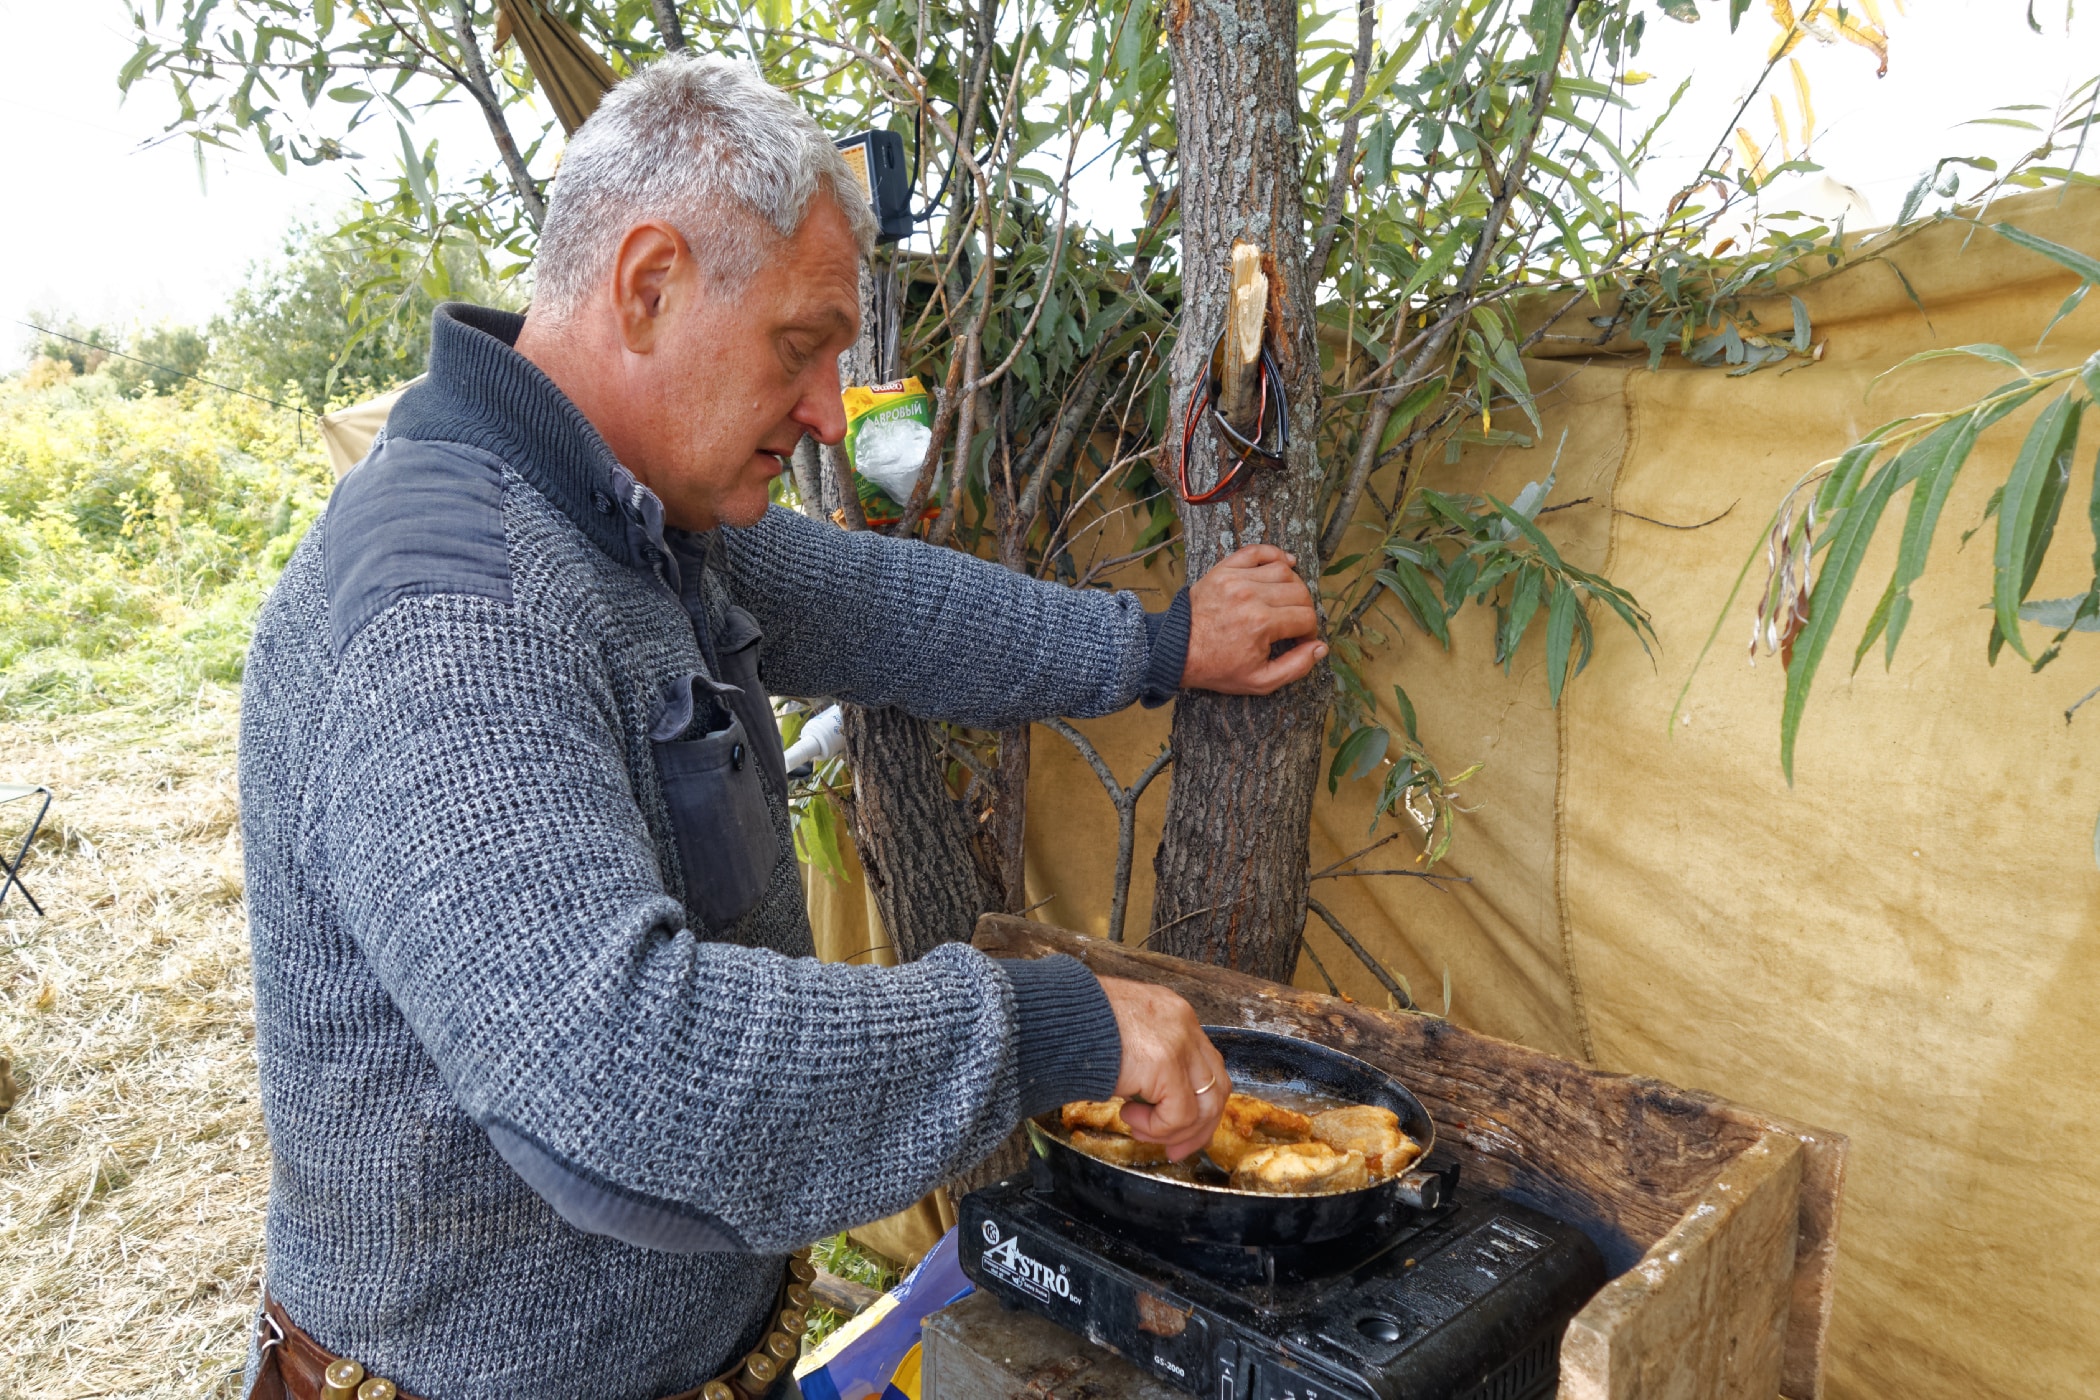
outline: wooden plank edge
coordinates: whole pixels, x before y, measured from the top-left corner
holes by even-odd
[[[1780,1386],[1792,1285],[1804,1150],[1794,1136],[1775,1129],[1726,1167],[1700,1202],[1630,1270],[1613,1280],[1571,1321],[1562,1341],[1559,1400],[1767,1400]],[[1732,1306],[1715,1306],[1724,1291]]]

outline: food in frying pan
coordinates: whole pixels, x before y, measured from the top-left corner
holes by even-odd
[[[1132,1137],[1117,1132],[1099,1132],[1083,1128],[1071,1130],[1070,1141],[1074,1147],[1090,1156],[1115,1165],[1129,1167],[1144,1167],[1164,1165],[1168,1160],[1164,1146],[1140,1141]]]
[[[1061,1111],[1061,1121],[1067,1130],[1089,1129],[1096,1132],[1130,1136],[1131,1130],[1119,1112],[1126,1100],[1120,1096],[1103,1101],[1075,1101],[1064,1105]]]
[[[1305,1141],[1311,1134],[1311,1119],[1304,1114],[1248,1094],[1234,1093],[1228,1096],[1226,1108],[1207,1148],[1211,1160],[1225,1172],[1234,1171],[1247,1154],[1273,1143]]]
[[[1231,1174],[1231,1185],[1237,1189],[1272,1194],[1309,1194],[1360,1189],[1371,1183],[1363,1154],[1354,1150],[1343,1152],[1319,1141],[1280,1144],[1255,1150],[1244,1157]]]
[[[1355,1105],[1327,1110],[1311,1116],[1310,1137],[1338,1151],[1360,1152],[1372,1180],[1382,1180],[1401,1173],[1421,1155],[1421,1148],[1402,1132],[1397,1114],[1376,1105]]]
[[[1421,1148],[1403,1133],[1397,1114],[1375,1105],[1341,1105],[1309,1113],[1250,1094],[1232,1093],[1205,1153],[1182,1164],[1168,1163],[1161,1147],[1136,1141],[1121,1114],[1124,1098],[1064,1104],[1060,1117],[1071,1145],[1081,1152],[1117,1166],[1149,1169],[1183,1179],[1272,1194],[1310,1194],[1358,1189],[1401,1173],[1421,1154]]]

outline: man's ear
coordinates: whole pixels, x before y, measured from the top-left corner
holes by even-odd
[[[693,255],[683,236],[666,222],[650,221],[633,226],[623,237],[616,252],[613,269],[613,295],[617,322],[626,349],[637,354],[649,354],[672,317],[689,309],[698,280]]]

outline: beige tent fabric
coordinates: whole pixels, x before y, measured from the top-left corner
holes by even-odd
[[[1801,471],[1897,413],[1954,405],[2008,377],[1980,361],[1936,361],[1867,389],[1874,375],[1919,350],[1997,340],[2044,367],[2077,364],[2100,347],[2100,309],[2088,304],[2031,351],[2074,280],[1992,234],[1948,225],[1914,237],[1888,255],[1925,304],[1921,314],[1887,263],[1864,263],[1802,289],[1826,356],[1745,376],[1628,360],[1534,362],[1547,422],[1543,448],[1463,461],[1437,484],[1508,495],[1545,473],[1564,429],[1556,488],[1545,527],[1574,562],[1604,569],[1653,611],[1663,647],[1653,664],[1615,620],[1598,616],[1599,655],[1556,713],[1547,708],[1537,637],[1505,677],[1493,666],[1488,618],[1463,613],[1449,655],[1402,623],[1373,680],[1406,684],[1431,747],[1453,768],[1484,759],[1448,866],[1464,885],[1401,878],[1322,880],[1318,895],[1435,1009],[1449,970],[1453,1019],[1522,1042],[1717,1093],[1850,1134],[1853,1148],[1828,1366],[1830,1395],[1853,1400],[2092,1396],[2100,1362],[2100,878],[2091,853],[2100,789],[2091,713],[2066,727],[2061,710],[2100,680],[2100,645],[2082,635],[2038,678],[2014,657],[1985,664],[1991,532],[1958,548],[2017,449],[2031,410],[1987,435],[1951,502],[1893,672],[1875,656],[1848,677],[1852,647],[1893,562],[1887,540],[1871,553],[1807,713],[1790,790],[1777,765],[1782,669],[1772,658],[1747,667],[1748,599],[1732,611],[1674,738],[1665,733],[1670,706],[1771,508]],[[1050,901],[1037,917],[1102,933],[1114,852],[1113,812],[1092,773],[1060,738],[1037,729],[1029,811],[1029,897]],[[2100,195],[2049,191],[2000,204],[1992,213],[2059,242],[2100,253]],[[2094,440],[2089,430],[2039,597],[2081,588]],[[1080,725],[1127,781],[1168,733],[1165,713],[1136,711]],[[1315,868],[1365,844],[1369,783],[1315,804]],[[1131,939],[1142,938],[1166,781],[1142,801]],[[1347,994],[1382,1004],[1379,986],[1317,921],[1307,939]],[[1790,325],[1785,299],[1758,309],[1765,324]],[[1297,981],[1323,986],[1309,961]]]
[[[566,133],[574,133],[618,79],[608,64],[566,20],[542,8],[541,0],[502,0],[495,39],[498,48],[514,36],[527,65]]]
[[[420,377],[373,399],[333,411],[320,417],[320,432],[334,477],[339,479],[362,460],[401,395],[421,381]]]

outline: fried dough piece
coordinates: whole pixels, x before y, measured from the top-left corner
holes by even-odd
[[[1304,1141],[1311,1133],[1311,1120],[1305,1115],[1250,1095],[1234,1093],[1229,1095],[1224,1112],[1206,1150],[1215,1164],[1227,1173],[1233,1172],[1250,1152],[1281,1142]]]
[[[1248,1154],[1267,1144],[1235,1132],[1231,1119],[1221,1119],[1206,1149],[1211,1160],[1221,1169],[1228,1173],[1234,1171]]]
[[[1070,1144],[1082,1153],[1111,1164],[1126,1167],[1144,1167],[1161,1165],[1168,1161],[1165,1147],[1159,1144],[1142,1142],[1128,1136],[1076,1128],[1070,1132]]]
[[[1359,1189],[1370,1184],[1362,1153],[1355,1151],[1339,1152],[1322,1142],[1277,1144],[1254,1151],[1243,1158],[1231,1176],[1231,1185],[1238,1189],[1271,1194],[1319,1194]]]
[[[1398,1116],[1388,1109],[1372,1105],[1356,1105],[1328,1110],[1311,1117],[1311,1138],[1340,1151],[1361,1152],[1371,1180],[1384,1180],[1402,1172],[1420,1156],[1423,1149],[1401,1131]]]
[[[1131,1135],[1131,1129],[1121,1116],[1120,1110],[1126,1100],[1120,1096],[1103,1101],[1076,1101],[1065,1104],[1061,1110],[1062,1125],[1069,1131],[1083,1128],[1102,1133],[1114,1133],[1127,1137]]]
[[[1231,1093],[1221,1122],[1231,1124],[1235,1132],[1244,1137],[1263,1137],[1280,1142],[1305,1141],[1312,1134],[1312,1120],[1306,1115],[1248,1094]]]

